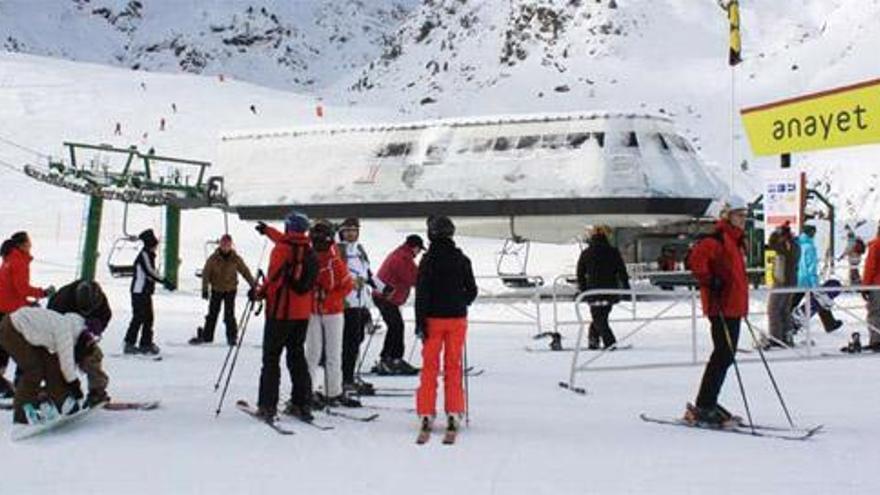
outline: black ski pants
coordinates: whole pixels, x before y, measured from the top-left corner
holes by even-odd
[[[374,298],[374,302],[379,310],[385,323],[387,328],[382,351],[381,350],[380,357],[383,361],[388,361],[403,358],[405,348],[404,337],[404,324],[399,307],[383,299],[378,298]]]
[[[276,320],[267,318],[264,330],[262,352],[262,365],[259,388],[258,406],[270,411],[277,411],[279,397],[280,375],[280,360],[282,351],[286,351],[286,362],[292,384],[291,401],[298,406],[306,406],[310,404],[312,387],[311,380],[304,350],[304,344],[307,336],[308,320]]]
[[[729,367],[733,364],[738,343],[741,322],[741,318],[724,318],[720,316],[710,316],[710,320],[713,345],[713,351],[706,366],[696,401],[697,406],[703,408],[710,408],[717,405],[719,393],[722,387]]]
[[[366,325],[371,322],[372,316],[368,308],[347,308],[344,312],[343,345],[342,362],[342,369],[343,383],[354,383],[354,374],[359,354],[359,348],[364,338]]]
[[[205,323],[200,338],[206,342],[213,342],[215,329],[220,310],[221,304],[224,306],[224,319],[227,343],[234,345],[237,341],[237,323],[235,317],[235,305],[236,291],[221,292],[217,291],[212,291],[210,296],[208,313],[205,319]]]
[[[140,346],[145,347],[153,344],[153,328],[154,318],[152,294],[141,294],[131,293],[132,314],[132,318],[125,337],[125,343],[133,345],[137,342],[139,331],[140,333]]]
[[[616,339],[613,333],[608,320],[612,308],[612,304],[606,304],[598,305],[590,305],[590,310],[592,318],[588,334],[588,343],[591,345],[598,345],[601,337],[603,347],[607,348],[616,343]]]

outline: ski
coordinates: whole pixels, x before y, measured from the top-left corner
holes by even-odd
[[[164,360],[162,355],[129,354],[121,353],[111,353],[107,355],[110,356],[109,357],[143,361],[150,361],[155,362]]]
[[[530,346],[525,346],[525,350],[528,352],[538,353],[545,352],[574,352],[576,348],[570,347],[564,347],[556,349],[549,348],[538,348]],[[610,352],[617,351],[628,350],[633,348],[633,344],[625,344],[621,345],[615,345],[605,350]],[[587,347],[581,347],[579,352],[591,352],[600,351],[603,349],[591,349]]]
[[[267,425],[277,433],[283,435],[293,435],[295,432],[279,425],[274,419],[268,420],[258,415],[256,410],[245,400],[238,400],[236,404],[237,409],[251,417]]]
[[[15,425],[11,432],[11,440],[16,441],[22,440],[49,432],[65,425],[79,420],[103,408],[104,403],[100,403],[90,408],[84,408],[72,414],[61,416],[54,420],[42,423],[31,425]]]
[[[654,418],[643,413],[639,416],[645,422],[700,429],[704,430],[752,436],[785,440],[806,440],[822,429],[823,425],[801,430],[792,430],[783,428],[768,426],[755,425],[754,431],[748,426],[712,427],[689,423],[681,419],[672,419]]]
[[[315,420],[306,420],[294,415],[285,414],[286,417],[292,418],[302,423],[310,426],[318,430],[322,431],[326,431],[333,430],[334,426],[329,425],[325,425],[314,421]]]
[[[389,411],[405,413],[409,414],[410,413],[414,414],[417,410],[415,408],[407,407],[402,407],[382,405],[370,404],[365,404],[361,407],[364,409],[371,410],[385,411]]]
[[[121,402],[115,401],[106,403],[104,406],[104,410],[115,411],[125,411],[132,410],[145,411],[157,409],[160,404],[160,400],[155,400],[151,401],[141,401],[127,402],[123,401]]]
[[[377,419],[380,415],[377,413],[375,413],[365,416],[348,413],[329,408],[325,408],[321,411],[330,416],[337,417],[354,421],[365,422],[371,422]]]
[[[420,427],[416,440],[416,445],[423,445],[427,443],[430,439],[431,435],[431,428],[426,429]]]

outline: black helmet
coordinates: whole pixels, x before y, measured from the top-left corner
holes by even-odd
[[[317,219],[309,231],[309,235],[315,248],[319,250],[325,250],[332,242],[334,233],[334,229],[331,223],[325,219]]]
[[[446,238],[451,238],[455,232],[455,226],[449,217],[445,216],[430,216],[427,222],[429,240],[434,240]]]
[[[75,296],[76,312],[82,316],[86,317],[95,312],[102,302],[103,294],[97,282],[89,281],[84,280],[78,283],[75,289]]]

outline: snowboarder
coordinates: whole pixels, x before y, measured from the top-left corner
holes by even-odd
[[[160,117],[159,131],[164,131],[165,129],[166,120],[163,116],[161,119]]]
[[[866,251],[866,246],[864,240],[856,235],[851,228],[847,226],[847,241],[844,253],[837,259],[840,260],[846,257],[849,267],[849,281],[851,285],[858,285],[862,282],[859,273],[859,268],[862,258]]]
[[[360,224],[358,218],[346,218],[341,225],[339,233],[340,241],[337,246],[340,254],[346,261],[349,272],[353,278],[354,286],[345,299],[342,365],[343,383],[344,390],[359,395],[369,395],[374,392],[374,387],[368,382],[355,378],[355,370],[361,344],[364,338],[365,327],[372,322],[372,316],[368,307],[370,288],[375,286],[367,253],[359,242]]]
[[[873,290],[871,291],[865,291],[863,294],[867,304],[867,316],[869,339],[869,343],[867,347],[877,352],[880,352],[880,292]],[[862,276],[862,283],[865,285],[875,286],[880,284],[880,225],[878,225],[877,233],[874,239],[868,243],[868,249]]]
[[[776,288],[795,287],[797,283],[798,266],[800,255],[799,243],[795,241],[789,224],[787,222],[773,230],[768,242],[768,248],[776,253],[772,273],[772,286]],[[794,326],[791,309],[792,294],[784,293],[770,293],[768,300],[768,327],[771,338],[764,346],[768,348],[775,347],[792,346]]]
[[[286,412],[308,421],[313,418],[310,405],[312,385],[304,350],[309,318],[313,304],[314,286],[318,269],[318,262],[307,235],[310,220],[304,214],[294,211],[285,219],[285,234],[260,221],[255,229],[274,243],[270,258],[266,282],[257,291],[258,297],[265,297],[267,301],[258,403],[258,414],[266,420],[274,419],[277,412],[280,376],[279,362],[282,351],[286,351],[286,361],[292,384],[291,398]]]
[[[355,399],[343,394],[342,357],[344,317],[343,313],[345,296],[352,290],[354,284],[346,264],[339,254],[333,241],[334,234],[332,225],[327,220],[317,220],[310,230],[310,237],[318,259],[318,273],[315,286],[315,296],[311,315],[309,320],[306,345],[306,355],[313,386],[317,384],[317,377],[319,362],[324,355],[324,396],[315,393],[316,400],[312,403],[319,407],[328,406],[360,407],[360,403]]]
[[[59,414],[72,414],[80,409],[79,402],[83,396],[75,365],[74,348],[85,328],[85,320],[81,315],[74,313],[63,315],[47,309],[36,307],[24,307],[4,317],[0,323],[0,343],[10,354],[22,371],[15,393],[13,423],[18,424],[33,424],[50,419]],[[38,399],[43,381],[50,401],[46,406],[41,406]]]
[[[251,104],[249,108],[252,114],[256,115],[257,114],[257,110],[255,105],[253,104]]]
[[[581,252],[577,265],[577,276],[579,291],[585,291],[595,289],[630,289],[629,280],[625,265],[618,249],[612,246],[609,241],[611,230],[609,226],[597,226],[591,234],[588,248]],[[616,344],[616,339],[608,321],[613,305],[620,301],[620,297],[616,295],[596,295],[585,298],[589,305],[592,319],[588,335],[588,349],[599,349],[600,337],[603,347],[607,349]]]
[[[414,234],[408,236],[403,244],[396,248],[384,261],[375,277],[376,289],[373,293],[373,300],[380,312],[386,325],[387,331],[379,361],[372,371],[381,375],[415,375],[420,371],[404,360],[404,323],[399,309],[406,301],[417,280],[418,270],[415,260],[419,253],[424,250],[424,242],[420,236]]]
[[[132,310],[132,318],[125,336],[124,354],[143,354],[158,355],[161,351],[154,341],[153,327],[154,317],[152,296],[154,292],[156,282],[160,283],[168,292],[176,289],[174,284],[164,278],[155,269],[156,250],[159,242],[151,228],[140,233],[138,237],[143,243],[144,247],[139,253],[134,263],[134,274],[130,287]],[[135,346],[140,331],[140,337],[139,346]]]
[[[225,234],[220,238],[218,247],[205,263],[202,272],[202,289],[201,294],[203,299],[209,301],[208,313],[205,319],[204,326],[200,328],[196,336],[190,339],[189,343],[195,345],[213,342],[215,328],[220,311],[221,303],[224,307],[224,320],[226,331],[226,339],[228,346],[236,345],[238,332],[235,316],[235,301],[237,290],[239,273],[249,284],[248,298],[253,298],[253,292],[256,282],[249,269],[233,247],[233,239],[229,234]]]
[[[453,239],[455,228],[451,220],[443,215],[428,218],[429,249],[419,264],[415,306],[416,318],[416,334],[423,342],[423,364],[416,401],[416,407],[423,431],[429,430],[436,414],[437,377],[440,371],[440,353],[443,353],[444,400],[447,417],[447,430],[456,431],[465,410],[465,401],[462,383],[462,356],[467,328],[467,308],[475,300],[478,293],[470,261],[456,245]]]
[[[797,240],[800,251],[797,273],[797,286],[811,288],[819,286],[818,265],[818,257],[814,239],[816,232],[815,226],[806,224]],[[831,332],[840,328],[844,323],[840,320],[835,319],[830,309],[819,304],[818,313],[826,332]],[[791,310],[796,309],[804,297],[806,293],[799,293],[792,295]]]
[[[741,319],[748,314],[748,282],[744,259],[744,231],[748,209],[742,203],[724,208],[713,233],[699,241],[693,248],[689,257],[689,266],[700,288],[703,311],[711,323],[711,333],[714,348],[704,372],[695,405],[688,404],[683,420],[693,423],[720,425],[729,424],[737,419],[718,403],[718,396],[723,385],[728,368],[733,364],[739,336]]]
[[[112,317],[112,312],[105,294],[97,281],[77,280],[60,288],[54,296],[48,301],[47,308],[61,314],[78,313],[85,319],[86,329],[74,348],[75,363],[86,374],[88,385],[88,393],[85,404],[89,406],[109,401],[110,397],[107,393],[109,378],[103,368],[103,352],[97,344]]]
[[[3,261],[0,267],[0,318],[45,297],[51,297],[56,290],[51,285],[43,289],[30,286],[30,265],[33,259],[30,253],[32,245],[28,234],[22,231],[14,234],[8,239],[3,242],[0,251]],[[14,394],[13,386],[4,376],[5,370],[9,362],[9,356],[4,348],[0,345],[0,398],[11,398]]]

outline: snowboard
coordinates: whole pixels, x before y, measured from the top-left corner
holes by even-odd
[[[93,407],[83,409],[73,414],[61,416],[57,419],[49,422],[33,425],[15,425],[11,433],[11,440],[18,441],[34,437],[55,430],[71,423],[77,422],[82,419],[103,408],[106,403],[101,403]]]
[[[811,294],[809,310],[807,307],[806,296],[792,312],[791,316],[795,332],[806,326],[807,321],[817,314],[821,309],[830,310],[834,304],[834,300],[840,293],[840,291],[828,291],[830,292],[813,293]],[[823,283],[821,287],[826,288],[837,288],[842,287],[842,283],[835,279],[830,279]]]

